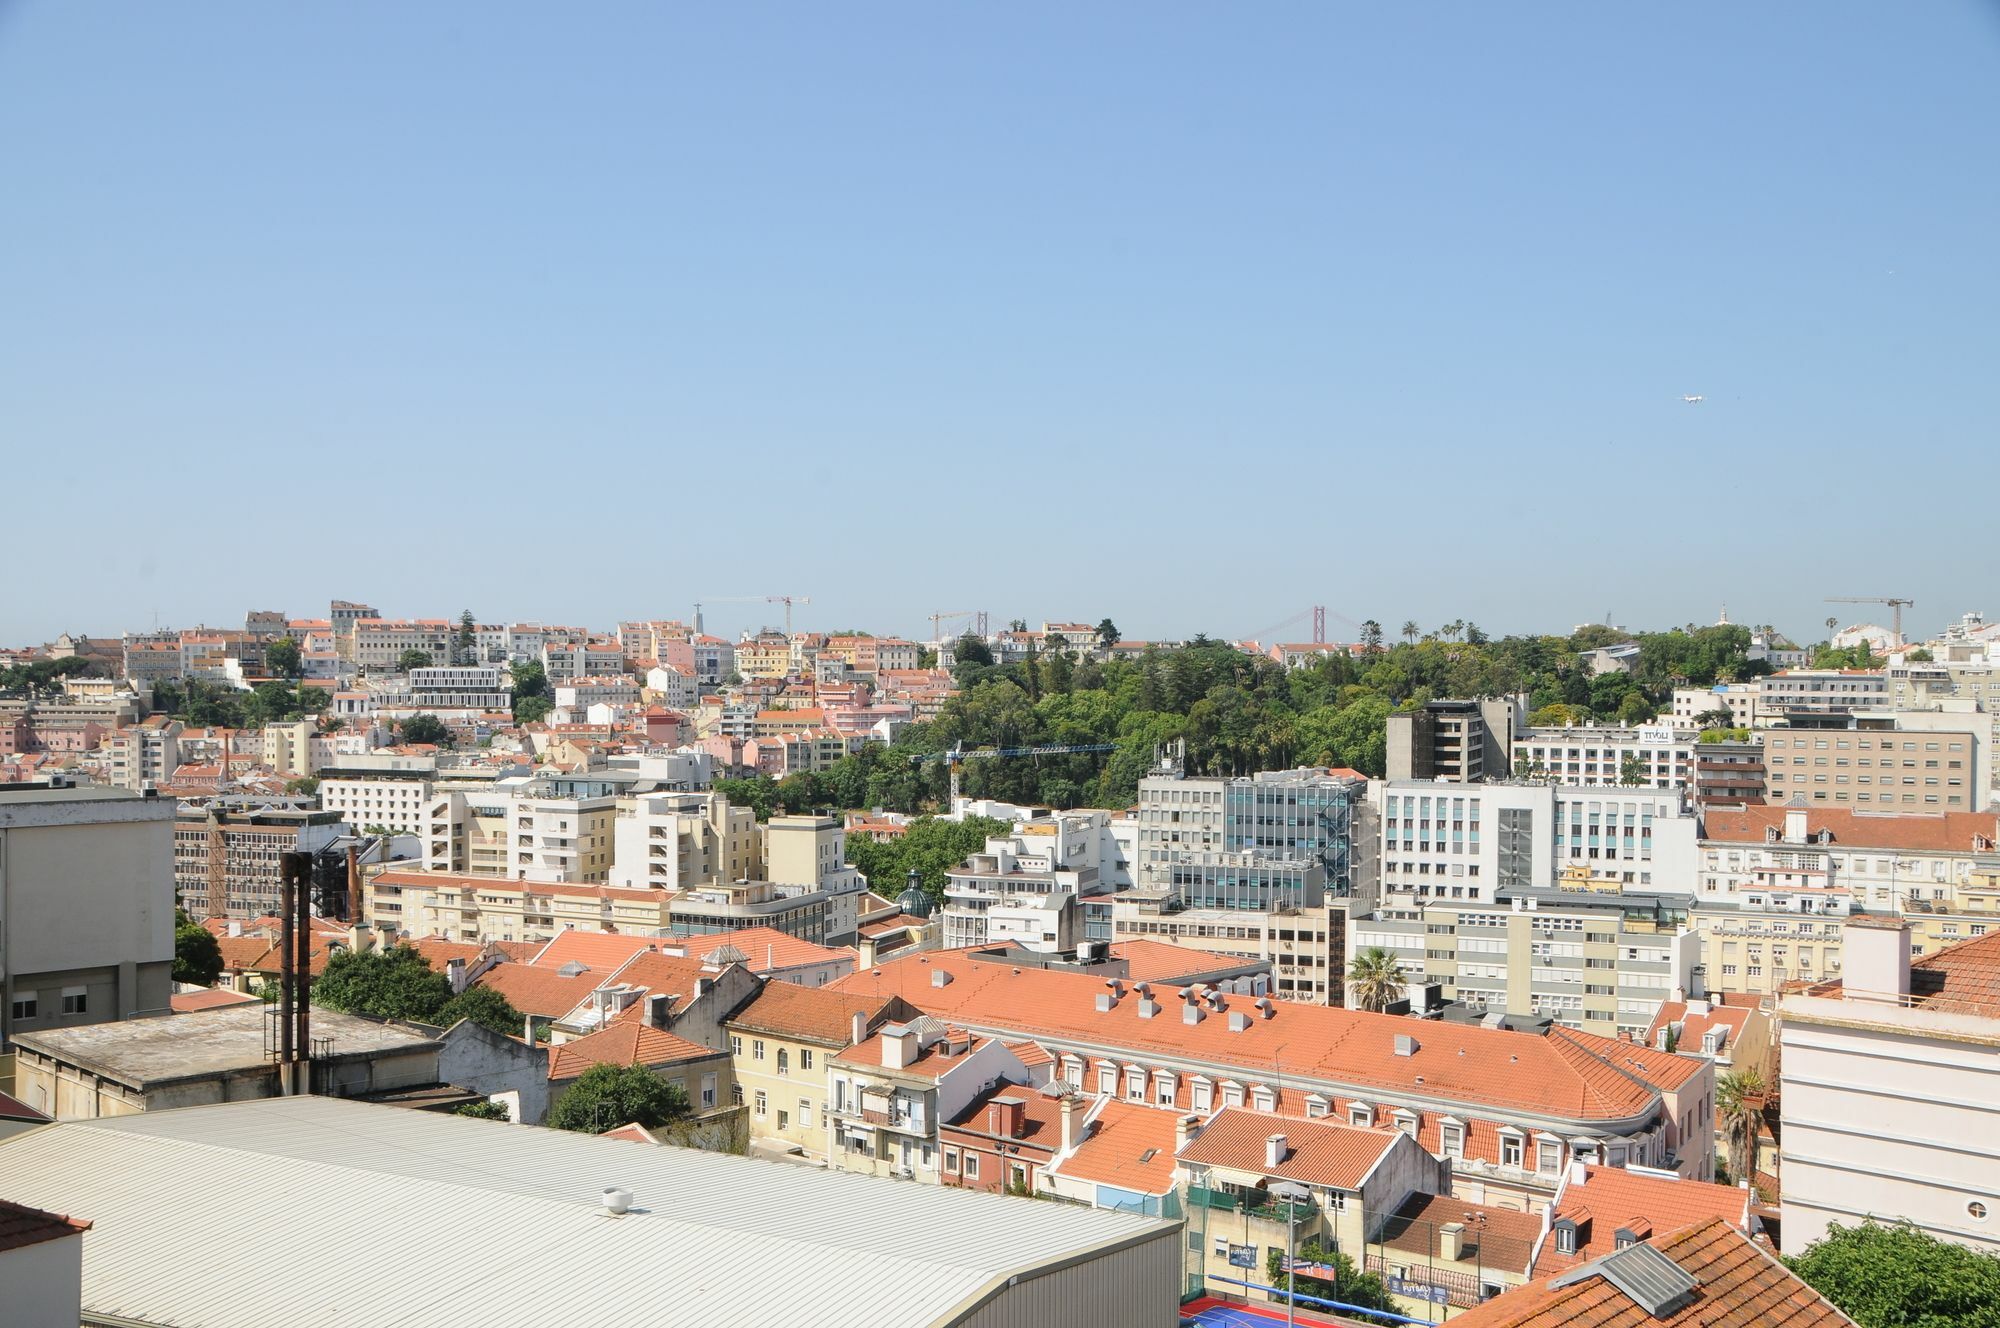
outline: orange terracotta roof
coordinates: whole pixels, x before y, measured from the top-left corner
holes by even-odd
[[[749,927],[721,935],[686,938],[680,942],[692,957],[711,963],[718,952],[732,948],[744,955],[751,970],[761,974],[784,969],[845,960],[851,965],[854,957],[851,951],[832,949],[782,932],[770,927]]]
[[[635,1122],[631,1122],[603,1131],[598,1137],[603,1138],[618,1139],[655,1145],[661,1143],[644,1127]]]
[[[1910,1001],[1929,1009],[2000,1017],[2000,931],[1960,942],[1930,954],[1911,959]],[[1807,995],[1841,999],[1845,989],[1840,978],[1807,988]],[[1849,925],[1863,924],[1859,918]]]
[[[1142,939],[1116,941],[1109,949],[1110,958],[1127,960],[1130,981],[1167,982],[1193,975],[1238,967],[1244,961],[1163,941]]]
[[[92,1228],[90,1222],[52,1213],[0,1199],[0,1251],[8,1251],[82,1233]]]
[[[1990,845],[2000,840],[2000,824],[1994,813],[1956,812],[1879,814],[1832,808],[1790,808],[1779,803],[1709,809],[1702,818],[1704,839],[1740,843],[1765,843],[1768,830],[1775,828],[1782,836],[1788,811],[1805,810],[1808,837],[1829,831],[1834,845],[1962,853],[1974,852],[1976,839]]]
[[[1094,1006],[1106,983],[1096,977],[975,960],[960,950],[900,956],[840,980],[841,990],[901,996],[919,1010],[972,1027],[1047,1042],[1119,1047],[1174,1063],[1196,1059],[1266,1078],[1281,1058],[1285,1080],[1318,1080],[1401,1097],[1419,1089],[1425,1097],[1481,1108],[1532,1112],[1580,1122],[1629,1119],[1657,1106],[1657,1093],[1629,1069],[1615,1069],[1604,1057],[1615,1054],[1651,1069],[1665,1060],[1679,1082],[1708,1064],[1695,1058],[1660,1058],[1617,1040],[1574,1032],[1560,1038],[1293,1002],[1272,1002],[1272,1017],[1262,1019],[1248,998],[1227,997],[1229,1011],[1250,1013],[1248,1027],[1233,1032],[1226,1014],[1212,1013],[1198,1025],[1184,1024],[1173,987],[1152,988],[1162,1008],[1156,1018],[1139,1018],[1137,993],[1130,983],[1114,1009],[1101,1013]],[[1396,1055],[1398,1035],[1415,1039],[1411,1055]],[[947,986],[933,986],[933,973],[949,973]]]
[[[955,1116],[941,1123],[948,1129],[993,1137],[988,1108],[996,1098],[1010,1098],[1023,1104],[1021,1134],[1012,1137],[1015,1141],[1052,1154],[1060,1149],[1060,1100],[1023,1085],[1001,1082],[979,1094]]]
[[[622,1067],[640,1065],[656,1069],[672,1065],[719,1057],[725,1054],[664,1030],[641,1023],[614,1024],[591,1034],[550,1047],[549,1079],[561,1081],[575,1078],[594,1065],[609,1064]]]
[[[203,989],[190,992],[173,993],[170,997],[170,1008],[176,1014],[180,1014],[232,1005],[259,1001],[258,997],[226,989]]]
[[[1274,1119],[1270,1114],[1239,1108],[1225,1108],[1189,1140],[1180,1154],[1181,1162],[1215,1166],[1352,1191],[1402,1136],[1397,1132],[1342,1125],[1320,1120]],[[1267,1165],[1266,1143],[1271,1134],[1284,1133],[1288,1151],[1275,1168]]]
[[[840,992],[829,988],[808,988],[788,983],[767,983],[755,998],[728,1021],[731,1026],[834,1045],[847,1046],[852,1030],[852,1016],[859,1012],[873,1022],[888,1004],[886,1000],[865,994]]]
[[[539,967],[556,968],[575,962],[609,971],[618,969],[639,954],[657,949],[668,942],[620,933],[566,929],[546,943],[534,956],[530,962]]]
[[[1462,1260],[1527,1276],[1536,1242],[1541,1233],[1541,1219],[1534,1214],[1468,1202],[1462,1198],[1417,1192],[1408,1197],[1383,1228],[1380,1244],[1429,1261],[1440,1256],[1438,1234],[1447,1223],[1463,1224]]]
[[[1690,1055],[1700,1051],[1705,1034],[1712,1028],[1724,1028],[1722,1049],[1727,1050],[1739,1040],[1745,1026],[1757,1012],[1753,1007],[1709,1003],[1707,1013],[1691,1010],[1689,1002],[1669,1001],[1662,1003],[1643,1039],[1645,1046],[1658,1046],[1658,1034],[1671,1025],[1679,1027],[1677,1047]]]
[[[1043,1065],[1054,1065],[1055,1057],[1039,1044],[1029,1040],[1018,1040],[1005,1043],[1025,1067],[1032,1068]]]
[[[1604,1276],[1592,1276],[1559,1288],[1553,1279],[1538,1281],[1470,1309],[1451,1320],[1459,1328],[1723,1328],[1854,1328],[1854,1322],[1791,1273],[1770,1253],[1720,1219],[1711,1218],[1660,1237],[1650,1243],[1696,1281],[1693,1301],[1656,1318]]]
[[[557,970],[519,963],[501,963],[476,978],[474,985],[490,988],[505,996],[515,1009],[526,1015],[554,1019],[568,1014],[584,1003],[608,975],[604,971],[588,969],[574,976],[565,976]]]
[[[938,1079],[967,1062],[971,1056],[994,1040],[975,1038],[970,1040],[963,1052],[954,1055],[948,1049],[948,1040],[941,1040],[921,1049],[910,1063],[893,1070],[885,1066],[883,1056],[884,1032],[878,1032],[868,1039],[849,1048],[834,1058],[837,1062],[848,1066],[863,1067],[925,1079]]]
[[[1559,1193],[1553,1218],[1575,1220],[1579,1231],[1576,1254],[1558,1252],[1553,1235],[1545,1241],[1533,1268],[1536,1276],[1547,1276],[1614,1251],[1620,1227],[1653,1235],[1717,1217],[1740,1229],[1747,1229],[1747,1191],[1705,1181],[1667,1178],[1621,1168],[1573,1164],[1568,1182]],[[1580,1169],[1583,1180],[1574,1179]]]
[[[1103,1101],[1085,1136],[1069,1156],[1058,1161],[1057,1170],[1061,1176],[1110,1185],[1140,1194],[1163,1194],[1174,1187],[1176,1128],[1179,1113],[1108,1098]]]
[[[450,961],[454,959],[462,960],[468,967],[476,964],[485,953],[485,947],[479,943],[453,941],[434,937],[405,942],[417,951],[431,968],[439,972],[445,972]]]

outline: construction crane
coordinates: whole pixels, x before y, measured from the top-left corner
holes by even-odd
[[[708,597],[695,603],[695,629],[698,635],[703,631],[702,612],[704,604],[717,603],[784,603],[786,612],[786,635],[790,637],[792,630],[792,607],[794,603],[807,604],[811,603],[810,596],[766,595],[753,596]]]
[[[1881,604],[1891,607],[1893,616],[1892,629],[1899,645],[1905,643],[1902,628],[1902,609],[1915,603],[1914,599],[1901,597],[1867,597],[1845,596],[1843,597],[1829,597],[1825,602],[1836,603],[1846,603]]]
[[[1002,759],[1034,756],[1112,752],[1117,750],[1116,744],[1079,744],[1031,746],[1027,747],[966,749],[961,741],[946,751],[913,756],[910,761],[915,765],[938,761],[947,762],[950,782],[950,806],[955,809],[960,797],[960,768],[967,759],[997,758]]]
[[[932,625],[932,641],[934,645],[942,641],[941,624],[945,621],[954,621],[965,618],[972,618],[976,620],[975,633],[983,638],[987,632],[987,610],[968,610],[966,611],[945,611],[935,612],[929,615]]]

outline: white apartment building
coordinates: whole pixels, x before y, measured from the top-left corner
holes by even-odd
[[[1441,983],[1445,998],[1495,1012],[1548,1017],[1560,1025],[1610,1037],[1643,1036],[1663,1001],[1691,989],[1700,954],[1699,941],[1679,910],[1640,905],[1638,900],[1551,896],[1545,893],[1516,896],[1503,907],[1438,901],[1415,908],[1386,908],[1350,924],[1346,960],[1373,946],[1395,953],[1412,982]]]
[[[1017,822],[1009,835],[989,837],[982,852],[971,855],[963,864],[948,871],[941,921],[944,946],[948,948],[982,945],[998,940],[989,926],[995,910],[1009,910],[1006,928],[1010,939],[1033,939],[1030,949],[1060,949],[1064,938],[1081,938],[1080,902],[1084,897],[1110,893],[1093,863],[1100,840],[1103,813],[1086,812],[1073,816],[1062,814]],[[1043,932],[1057,932],[1047,945],[1040,943]],[[1067,919],[1048,915],[1051,902]]]
[[[1888,680],[1884,672],[1876,671],[1825,669],[1796,669],[1767,675],[1759,679],[1756,712],[1762,722],[1768,722],[1789,712],[1829,713],[1881,705],[1887,697]]]
[[[1680,792],[1693,787],[1697,729],[1670,726],[1585,725],[1568,727],[1527,729],[1515,734],[1512,755],[1515,777],[1578,787],[1637,786]]]
[[[184,725],[166,716],[156,715],[140,723],[107,733],[99,745],[105,759],[105,779],[114,786],[136,792],[165,782],[180,764],[179,741]]]
[[[1908,926],[1899,918],[1850,919],[1844,935],[1845,968],[1841,979],[1780,994],[1781,1080],[1785,1125],[1781,1190],[1783,1251],[1793,1256],[1824,1235],[1829,1222],[1908,1221],[1935,1237],[2000,1254],[2000,1130],[1995,1129],[1996,1071],[2000,1056],[2000,932],[1912,961]]]
[[[645,689],[661,704],[671,709],[686,712],[695,707],[699,700],[699,681],[691,672],[672,665],[660,665],[648,670],[645,675]]]
[[[358,830],[377,826],[399,834],[422,835],[425,828],[424,808],[433,800],[437,768],[436,757],[380,753],[335,756],[322,774],[318,792],[322,808],[339,812],[348,825]]]
[[[546,677],[553,687],[581,679],[605,677],[619,674],[623,666],[623,654],[614,641],[588,641],[544,646],[542,656]]]
[[[1994,815],[1981,813],[1885,813],[1835,807],[1754,805],[1711,809],[1704,815],[1696,893],[1703,902],[1764,904],[1780,893],[1797,902],[1797,911],[1831,911],[1807,907],[1815,896],[1831,900],[1843,896],[1855,905],[1878,912],[1905,912],[1953,901],[1985,860],[1991,861],[2000,832]]]
[[[457,624],[447,619],[395,620],[364,618],[352,622],[353,661],[358,668],[371,673],[397,672],[405,651],[415,649],[429,654],[434,662],[447,660]]]
[[[1576,888],[1691,894],[1694,888],[1698,823],[1675,791],[1621,787],[1575,788],[1542,784],[1393,783],[1373,786],[1370,795],[1382,804],[1382,893],[1384,901],[1405,906],[1430,899],[1490,902],[1503,892],[1564,884]]]
[[[627,675],[609,676],[579,678],[554,686],[555,704],[559,708],[578,715],[594,706],[633,707],[641,701],[641,688],[637,680]]]
[[[646,793],[629,799],[613,827],[614,856],[610,879],[613,885],[677,891],[729,881],[749,880],[761,876],[764,870],[761,837],[753,808],[732,806],[724,795],[712,792]]]
[[[1755,725],[1758,718],[1757,706],[1760,688],[1756,681],[1718,684],[1711,688],[1678,688],[1673,691],[1670,712],[1673,725],[1679,728],[1700,728],[1702,717],[1718,711],[1726,711],[1730,716],[1729,727],[1749,728]]]
[[[517,881],[603,884],[609,880],[614,851],[613,838],[617,801],[613,787],[603,781],[510,777],[491,782],[491,787],[436,787],[423,808],[420,832],[425,870],[435,872],[506,877]]]

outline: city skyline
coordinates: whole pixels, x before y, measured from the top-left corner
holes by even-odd
[[[1800,632],[1840,593],[1913,595],[1920,629],[1982,603],[1982,525],[1938,481],[1978,467],[2000,409],[1991,309],[2000,305],[2000,177],[1980,168],[2000,106],[1990,6],[1791,5],[1653,16],[1580,7],[1541,13],[1107,7],[1040,25],[1019,15],[791,9],[776,18],[606,5],[587,23],[459,5],[296,11],[225,5],[109,16],[80,6],[10,6],[0,16],[0,124],[13,129],[14,204],[0,215],[0,390],[13,542],[52,570],[9,585],[0,640],[216,617],[235,602],[293,605],[344,593],[415,604],[418,584],[534,618],[651,612],[635,584],[668,579],[694,593],[811,592],[830,617],[911,628],[933,609],[1112,600],[1135,635],[1251,631],[1306,606],[1443,621],[1500,597],[1513,626],[1711,621],[1722,602]],[[1927,567],[1895,552],[1921,529]],[[1651,566],[1689,567],[1699,592]]]

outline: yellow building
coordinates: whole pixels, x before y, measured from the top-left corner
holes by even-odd
[[[364,883],[362,914],[370,926],[386,931],[401,930],[415,937],[436,936],[465,941],[547,941],[564,930],[599,931],[614,930],[636,936],[665,936],[670,930],[669,892],[564,883],[527,882],[501,878],[403,869],[378,871]]]
[[[792,651],[790,642],[781,636],[761,637],[738,642],[735,653],[737,673],[746,678],[782,678],[790,672],[792,667]]]
[[[745,1007],[726,1022],[735,1087],[748,1114],[749,1136],[753,1150],[823,1162],[828,1158],[827,1069],[831,1059],[889,1019],[914,1016],[900,1000],[771,982]]]

